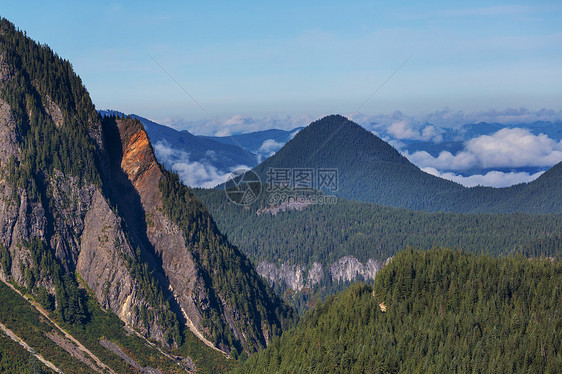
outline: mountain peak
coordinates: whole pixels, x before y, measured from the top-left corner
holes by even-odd
[[[327,167],[331,163],[336,167],[337,159],[342,158],[358,161],[385,161],[401,163],[410,163],[390,145],[356,123],[341,115],[333,114],[322,118],[312,123],[299,132],[286,146],[292,152],[298,151],[292,148],[301,147],[308,150],[308,160],[305,156],[306,162],[317,162],[322,158]],[[287,150],[282,149],[277,154],[288,153]]]
[[[321,118],[313,122],[308,126],[304,129],[309,128],[322,127],[337,130],[337,127],[346,128],[346,127],[353,128],[359,130],[367,131],[359,125],[346,117],[339,114],[331,114],[333,115],[328,115]]]
[[[331,115],[327,115],[312,123],[311,125],[316,123],[320,123],[328,121],[331,122],[339,121],[343,123],[344,122],[349,122],[354,123],[346,117],[342,115],[338,114],[329,114]]]
[[[254,169],[264,181],[268,181],[268,171],[272,168],[302,168],[315,169],[328,168],[337,171],[337,191],[329,191],[344,198],[417,209],[430,209],[431,205],[418,197],[429,196],[432,201],[435,189],[447,191],[464,188],[452,182],[440,179],[425,173],[411,163],[392,146],[354,122],[341,115],[331,115],[315,121],[302,130],[278,152]]]

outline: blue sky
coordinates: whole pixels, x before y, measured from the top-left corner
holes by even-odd
[[[151,58],[155,59],[215,117],[226,118],[239,114],[251,116],[317,116],[330,113],[351,114],[409,56],[414,56],[374,98],[361,108],[361,112],[370,115],[400,111],[413,115],[433,112],[445,107],[466,112],[523,107],[535,110],[542,108],[562,110],[562,4],[555,2],[426,1],[422,2],[355,1],[351,3],[325,0],[269,2],[168,1],[164,4],[143,1],[97,2],[12,1],[3,5],[0,13],[37,40],[50,46],[61,56],[70,60],[87,87],[98,109],[111,108],[159,120],[171,119],[202,120],[208,117]]]

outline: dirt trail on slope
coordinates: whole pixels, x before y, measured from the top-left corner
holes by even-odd
[[[64,336],[75,344],[81,351],[90,356],[90,357],[100,368],[104,369],[113,374],[118,374],[104,363],[94,354],[80,342],[71,335],[64,330],[54,321],[50,318],[48,313],[38,304],[23,294],[11,284],[3,280],[4,283],[30,303],[40,313],[60,331]]]
[[[10,338],[14,341],[19,344],[25,349],[33,355],[40,361],[48,367],[58,373],[64,373],[59,369],[53,364],[49,361],[45,359],[26,343],[20,338],[12,331],[5,326],[4,324],[0,323],[0,329]]]

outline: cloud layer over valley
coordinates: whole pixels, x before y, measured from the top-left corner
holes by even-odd
[[[248,167],[244,165],[238,165],[233,167],[228,170],[218,170],[212,163],[214,156],[212,152],[208,152],[207,157],[196,161],[190,159],[190,155],[185,151],[172,148],[164,141],[159,141],[154,146],[155,155],[160,162],[168,169],[177,172],[180,177],[185,184],[191,187],[197,187],[212,188],[226,181],[232,171],[241,168],[247,169]]]
[[[546,170],[562,160],[562,111],[542,109],[533,111],[523,108],[513,108],[467,113],[446,109],[424,115],[410,116],[398,111],[383,115],[369,116],[358,113],[353,120],[392,145],[412,162],[426,172],[469,186],[477,185],[503,187],[532,181]],[[217,167],[212,154],[206,154],[202,159],[193,159],[187,150],[175,149],[165,142],[159,142],[154,146],[158,157],[168,168],[178,172],[187,185],[202,187],[212,187],[225,181],[230,173],[241,165],[233,165]],[[217,123],[213,121],[166,121],[177,129],[187,129],[196,134],[219,136],[248,133],[275,128],[285,130],[307,125],[316,119],[308,116],[282,118],[274,116],[256,119],[246,115],[236,115]],[[260,163],[280,150],[288,139],[262,137],[260,141],[245,149],[256,155],[256,162]],[[296,136],[297,130],[290,137]]]

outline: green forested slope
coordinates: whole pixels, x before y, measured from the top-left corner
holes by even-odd
[[[440,246],[459,248],[468,252],[488,254],[495,256],[518,253],[531,257],[547,256],[560,258],[562,254],[562,215],[432,213],[395,208],[338,199],[336,204],[316,205],[309,206],[300,211],[290,210],[273,215],[267,212],[257,213],[259,207],[267,207],[268,194],[264,194],[256,204],[245,207],[229,203],[224,191],[195,189],[194,193],[205,203],[221,231],[256,263],[264,261],[277,265],[286,264],[303,266],[305,279],[314,262],[322,264],[325,276],[312,288],[294,294],[283,281],[275,284],[276,291],[301,311],[320,299],[343,288],[350,283],[332,281],[328,272],[331,265],[345,256],[353,256],[363,263],[372,258],[382,262],[407,246],[424,249]]]
[[[398,254],[377,276],[374,286],[356,285],[321,304],[305,315],[296,327],[285,333],[265,350],[251,357],[238,372],[247,373],[279,372],[352,373],[430,373],[475,372],[559,373],[562,369],[562,263],[545,259],[529,260],[523,257],[494,258],[467,254],[456,251],[435,249],[427,251],[406,250]],[[386,312],[382,312],[380,302],[386,307]]]
[[[163,372],[180,373],[185,370],[174,361],[161,355],[156,348],[150,346],[142,339],[126,331],[122,322],[112,313],[103,311],[92,297],[84,296],[89,311],[87,320],[79,324],[67,322],[55,315],[50,315],[56,322],[77,339],[105,364],[119,373],[134,372],[134,369],[121,358],[105,348],[99,343],[101,339],[107,339],[127,353],[129,357],[142,366],[158,368]],[[48,321],[30,304],[6,285],[0,282],[0,321],[4,324],[33,349],[65,373],[90,373],[92,369],[55,343],[50,336],[63,334]],[[25,361],[26,354],[9,342],[7,337],[0,342],[0,373],[35,373],[42,365],[28,354]],[[229,367],[225,357],[200,344],[190,352],[197,352],[197,356],[193,356],[195,363],[200,364],[200,355],[214,358],[216,363],[201,362],[201,367],[204,372],[223,370]],[[6,358],[14,353],[13,361]]]
[[[100,183],[99,159],[93,138],[95,130],[91,125],[96,122],[98,115],[86,89],[68,61],[64,60],[57,55],[46,45],[40,45],[26,36],[24,32],[19,31],[6,19],[0,18],[0,47],[3,75],[8,78],[2,83],[1,98],[9,104],[16,127],[16,135],[22,151],[21,160],[12,159],[9,169],[13,172],[9,179],[20,187],[25,187],[35,195],[43,172],[51,173],[55,170],[77,177],[84,182]],[[49,108],[53,102],[60,109],[61,123],[57,126],[43,108]]]
[[[336,204],[312,205],[300,211],[291,210],[273,215],[269,213],[256,214],[261,206],[267,207],[268,195],[264,194],[258,202],[247,207],[230,204],[224,191],[201,189],[193,189],[194,193],[204,202],[215,219],[220,230],[228,235],[230,241],[238,246],[256,261],[284,262],[309,265],[315,261],[327,264],[349,254],[364,262],[370,258],[384,260],[408,245],[428,249],[435,245],[461,248],[466,251],[496,255],[519,252],[531,256],[558,256],[562,253],[559,239],[562,234],[562,215],[488,214],[429,213],[338,199]]]
[[[36,374],[44,374],[53,373],[53,371],[47,367],[36,358],[17,343],[12,340],[2,332],[0,332],[0,373]]]

